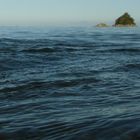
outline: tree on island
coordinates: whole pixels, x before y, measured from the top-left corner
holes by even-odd
[[[128,13],[125,13],[115,21],[115,26],[136,26],[136,24],[134,20]]]

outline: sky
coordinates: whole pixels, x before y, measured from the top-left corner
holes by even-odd
[[[94,24],[102,22],[104,22],[108,24],[113,24],[116,18],[117,18],[123,14],[124,12],[128,12],[135,19],[137,23],[140,23],[140,15],[139,17],[140,10],[139,5],[140,7],[140,0],[0,0],[0,25],[34,25],[65,24]]]

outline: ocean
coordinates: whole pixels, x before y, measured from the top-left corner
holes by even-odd
[[[0,27],[0,140],[140,140],[140,27],[128,28],[96,28],[91,26],[55,27],[12,27]]]

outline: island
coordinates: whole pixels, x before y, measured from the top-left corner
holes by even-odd
[[[97,24],[96,27],[108,27],[108,25],[104,23],[99,23],[101,24]]]
[[[126,12],[127,13],[125,13],[120,17],[117,19],[116,18],[115,25],[112,26],[119,27],[132,27],[136,26],[136,24],[133,18]]]

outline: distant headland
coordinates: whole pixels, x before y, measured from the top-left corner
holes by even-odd
[[[115,20],[115,25],[114,23],[113,27],[135,27],[136,25],[134,18],[132,18],[127,12],[125,13],[121,16]],[[101,24],[97,24],[96,27],[108,27],[110,26],[104,23],[99,23]]]

